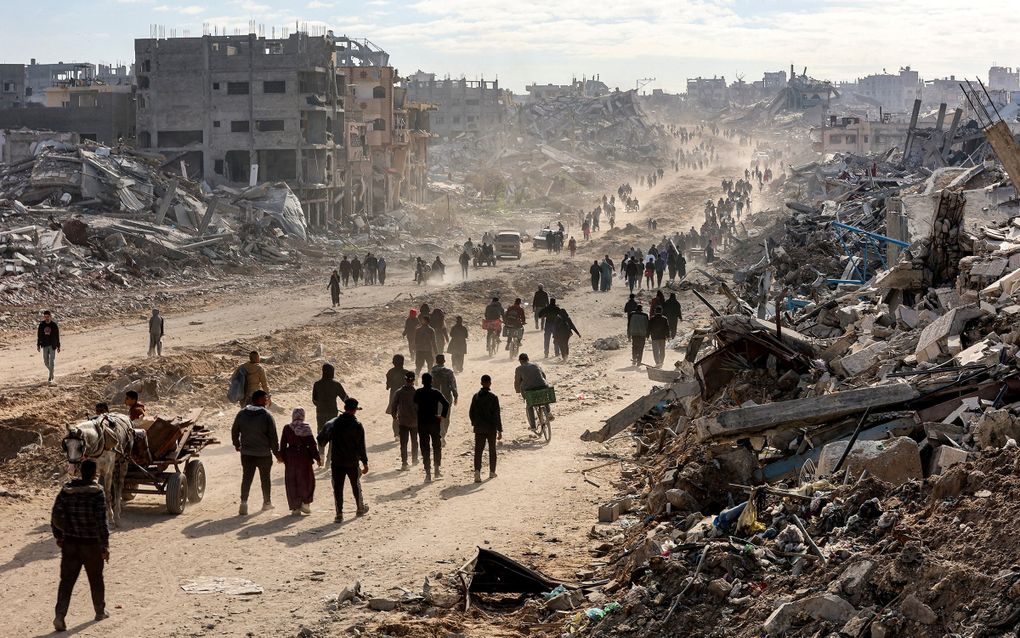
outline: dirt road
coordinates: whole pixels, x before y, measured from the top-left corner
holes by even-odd
[[[205,349],[235,338],[264,336],[270,325],[278,341],[306,348],[315,340],[325,340],[327,359],[336,339],[354,340],[349,351],[356,353],[341,380],[366,408],[361,414],[367,430],[371,471],[363,480],[371,514],[355,520],[348,494],[347,523],[335,526],[328,473],[320,473],[312,515],[295,518],[287,514],[280,466],[274,467],[275,511],[237,517],[239,460],[227,442],[208,449],[204,455],[209,483],[205,500],[175,518],[166,515],[160,498],[141,495],[126,507],[123,528],[114,533],[106,593],[112,618],[93,624],[85,583],[80,581],[72,603],[68,636],[293,636],[305,625],[320,635],[350,635],[346,629],[380,618],[378,613],[346,610],[329,625],[326,599],[357,580],[371,595],[392,595],[394,586],[418,592],[426,575],[449,574],[481,545],[519,557],[567,578],[590,557],[573,553],[593,521],[600,490],[583,481],[578,469],[600,463],[588,455],[598,450],[577,440],[583,430],[593,428],[651,386],[643,369],[632,368],[628,349],[604,353],[591,349],[592,337],[623,334],[623,289],[617,285],[610,294],[592,293],[587,283],[586,263],[601,250],[583,246],[573,266],[564,266],[565,256],[529,255],[524,261],[473,272],[474,280],[432,292],[466,317],[472,333],[444,460],[445,478],[425,486],[419,466],[402,474],[385,407],[382,379],[391,353],[400,351],[399,331],[390,332],[422,290],[405,279],[390,286],[347,290],[340,315],[322,314],[326,292],[318,283],[223,304],[189,316],[168,318],[169,348]],[[568,363],[542,362],[560,397],[552,442],[544,445],[527,433],[522,404],[512,392],[513,362],[506,356],[485,357],[483,336],[475,321],[492,289],[519,293],[543,278],[569,293],[563,301],[585,338],[574,341]],[[4,635],[31,636],[49,634],[59,557],[48,527],[51,494],[25,502],[0,501],[0,595],[9,609]],[[79,335],[67,335],[57,369],[65,374],[124,363],[144,354],[145,338],[141,322],[133,318]],[[491,374],[503,405],[505,432],[497,478],[480,485],[472,483],[470,427],[465,412],[482,373]],[[203,577],[243,577],[264,587],[258,596],[190,595],[180,590],[181,581]],[[309,357],[299,374],[274,387],[274,403],[286,409],[309,404],[310,381],[319,362]],[[39,377],[40,363],[33,348],[18,346],[0,352],[10,371],[4,384],[26,384]],[[234,411],[222,405],[203,419],[226,440]],[[522,350],[540,356],[540,334],[529,327]],[[703,190],[716,178],[684,176]],[[465,635],[501,635],[500,630],[487,626]],[[666,191],[677,177],[659,184],[656,191]],[[621,215],[622,224],[641,218]],[[686,301],[684,311],[698,312]],[[521,635],[509,627],[504,635]]]

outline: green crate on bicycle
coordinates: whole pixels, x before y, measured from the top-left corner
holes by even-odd
[[[525,391],[524,396],[527,407],[534,407],[556,403],[556,397],[554,387],[547,387],[534,390]]]

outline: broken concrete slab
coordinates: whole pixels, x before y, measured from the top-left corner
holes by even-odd
[[[899,305],[894,312],[898,323],[904,328],[908,330],[912,330],[918,326],[919,322],[919,317],[918,312],[911,307],[904,305]]]
[[[966,307],[953,308],[930,324],[922,331],[914,354],[920,362],[930,362],[948,352],[948,341],[950,337],[959,335],[967,322],[982,315],[981,310],[974,306],[964,306]]]
[[[605,424],[600,430],[593,432],[587,429],[580,437],[582,441],[603,442],[616,435],[632,425],[656,406],[660,401],[677,399],[695,395],[701,392],[701,387],[698,381],[692,379],[677,382],[665,387],[657,388],[650,393],[637,399],[625,408],[607,419]]]
[[[882,354],[890,348],[890,343],[885,341],[876,341],[858,351],[840,358],[833,361],[832,366],[837,373],[845,377],[853,377],[862,374],[877,365]]]
[[[704,417],[694,420],[698,441],[714,439],[734,439],[773,429],[779,430],[828,422],[870,409],[889,408],[917,398],[920,393],[907,383],[894,383],[885,385],[874,386],[819,396],[747,407],[722,412],[714,417]]]
[[[1007,409],[985,411],[971,429],[975,445],[982,449],[992,447],[1001,447],[1005,445],[1009,437],[1020,442],[1020,424]]]
[[[910,480],[922,480],[923,476],[919,451],[916,443],[908,437],[896,437],[880,441],[856,441],[843,465],[853,476],[858,476],[865,470],[877,479],[896,485],[902,484]],[[817,467],[818,476],[830,475],[846,449],[848,442],[839,441],[828,444],[823,448]]]
[[[941,474],[953,466],[967,461],[968,454],[966,450],[961,449],[948,445],[942,445],[936,449],[932,457],[929,470],[929,475],[937,475]]]
[[[837,595],[830,593],[816,593],[796,601],[782,604],[769,616],[764,625],[765,632],[771,636],[779,636],[791,629],[798,618],[802,616],[808,616],[816,620],[822,620],[841,625],[847,622],[856,611],[853,605]]]

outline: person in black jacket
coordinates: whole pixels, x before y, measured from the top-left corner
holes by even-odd
[[[450,404],[441,392],[432,387],[432,374],[426,373],[421,376],[422,387],[415,391],[414,400],[417,407],[417,413],[419,444],[425,472],[425,483],[431,482],[432,476],[430,458],[434,458],[435,478],[441,478],[442,445],[441,440],[441,420],[449,415]]]
[[[322,378],[313,384],[312,393],[312,402],[316,409],[316,435],[321,434],[327,422],[336,417],[339,413],[338,400],[346,400],[348,395],[340,382],[335,379],[335,366],[325,362],[322,366]],[[322,447],[318,450],[325,463],[330,463],[332,451]]]
[[[262,390],[257,390],[252,395],[251,404],[242,409],[236,416],[232,426],[231,435],[232,443],[241,456],[242,474],[239,515],[243,516],[248,514],[248,497],[256,469],[259,473],[263,497],[263,512],[274,508],[271,499],[271,471],[274,456],[279,456],[279,439],[274,419],[266,408],[269,400],[268,394]]]
[[[662,367],[665,357],[665,346],[666,342],[669,337],[670,329],[668,320],[663,313],[663,308],[658,305],[649,321],[648,331],[651,342],[653,356],[656,367]]]
[[[61,550],[60,581],[53,625],[57,631],[66,631],[65,617],[68,610],[74,586],[83,566],[87,574],[95,613],[95,620],[99,621],[109,617],[106,611],[103,573],[104,561],[109,562],[109,533],[106,500],[103,488],[95,482],[97,466],[94,460],[84,460],[80,466],[81,479],[73,480],[65,485],[58,495],[54,503],[51,516],[51,529],[57,544]]]
[[[544,318],[539,316],[539,314],[550,302],[550,298],[548,293],[540,283],[536,292],[533,297],[532,307],[534,312],[535,324],[536,329],[543,329],[546,323]]]
[[[501,412],[498,398],[491,390],[491,377],[484,374],[481,378],[481,389],[473,396],[469,412],[469,416],[475,436],[474,459],[474,477],[475,483],[481,483],[482,454],[487,444],[489,453],[489,479],[495,478],[497,461],[496,440],[502,438]]]
[[[44,363],[48,370],[49,374],[48,382],[51,386],[54,382],[55,355],[60,352],[61,347],[60,343],[59,328],[56,322],[52,320],[52,313],[47,309],[43,314],[43,319],[38,326],[37,335],[37,350],[42,352]]]
[[[675,338],[676,336],[678,322],[682,317],[682,308],[681,304],[677,298],[675,293],[671,293],[669,297],[662,305],[663,313],[668,321],[670,333],[669,338]]]
[[[600,282],[601,268],[598,261],[594,261],[592,266],[589,269],[591,280],[591,284],[593,291],[598,291]]]
[[[328,442],[332,449],[331,470],[336,512],[335,523],[343,523],[343,491],[346,480],[350,480],[352,492],[357,506],[356,515],[360,517],[367,513],[370,508],[365,503],[360,484],[360,475],[368,474],[369,468],[365,439],[364,427],[358,420],[356,414],[361,409],[357,400],[353,398],[347,398],[344,402],[344,413],[327,423],[323,431],[318,437],[318,443],[321,447]],[[359,461],[363,466],[359,472]]]

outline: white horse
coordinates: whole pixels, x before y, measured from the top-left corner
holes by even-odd
[[[107,413],[68,427],[68,432],[62,442],[62,446],[70,463],[76,464],[87,459],[97,462],[97,475],[105,492],[109,519],[114,527],[119,527],[123,499],[123,491],[129,460],[134,438],[131,422],[125,414]]]

